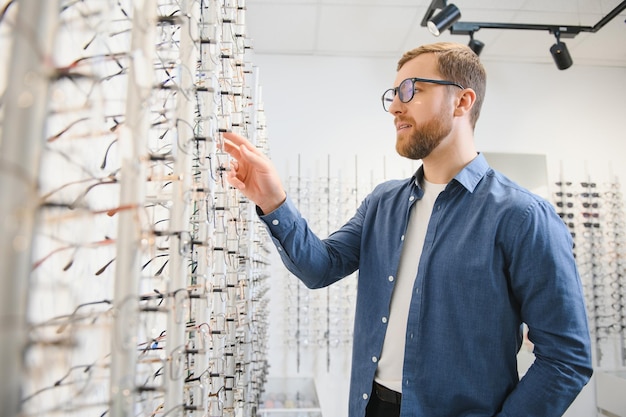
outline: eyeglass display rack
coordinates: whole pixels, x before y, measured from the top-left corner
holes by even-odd
[[[0,216],[3,222],[0,237],[0,330],[3,341],[0,345],[0,417],[105,415],[110,416],[256,416],[267,373],[267,301],[270,241],[255,214],[253,205],[227,184],[224,176],[229,167],[229,157],[218,147],[223,132],[230,130],[244,134],[263,152],[269,151],[258,69],[252,63],[252,44],[245,34],[245,0],[24,0],[6,3],[0,15],[0,52],[3,56],[0,157]]]
[[[626,234],[624,200],[619,179],[615,178],[608,182],[598,182],[591,179],[576,182],[563,180],[556,182],[556,190],[553,194],[553,201],[559,214],[569,228],[574,240],[574,252],[582,283],[586,301],[589,325],[594,351],[594,360],[596,391],[596,400],[599,416],[626,416],[626,405],[623,394],[626,389],[626,262]]]
[[[557,190],[554,194],[554,201],[557,211],[568,227],[574,239],[574,252],[586,299],[590,331],[595,345],[595,365],[601,368],[615,368],[626,367],[626,265],[623,260],[626,255],[625,227],[624,222],[625,216],[623,198],[619,179],[606,183],[598,183],[591,180],[578,182],[560,181],[556,183]]]
[[[281,347],[286,349],[285,362],[295,365],[296,374],[303,375],[323,370],[321,364],[327,373],[334,367],[342,368],[344,363],[350,362],[349,354],[352,344],[352,335],[356,294],[356,273],[326,288],[315,290],[308,289],[297,278],[285,270],[282,275],[275,278],[280,282],[274,290],[281,293],[276,297],[276,308],[279,313],[272,318],[272,322],[283,334]],[[325,237],[343,225],[354,213],[367,192],[379,181],[372,171],[369,179],[359,175],[359,156],[354,156],[354,165],[335,163],[329,154],[325,161],[317,161],[313,170],[304,171],[300,155],[298,155],[295,172],[287,173],[286,190],[313,231],[321,237]],[[383,178],[385,172],[383,159]],[[311,367],[320,367],[316,371]]]
[[[289,272],[284,272],[279,286],[286,293],[280,298],[285,315],[281,314],[281,323],[277,323],[278,328],[283,328],[284,334],[283,340],[288,352],[295,356],[296,371],[300,372],[302,363],[324,363],[327,370],[331,367],[332,358],[351,346],[351,337],[354,318],[354,307],[356,288],[356,274],[326,288],[318,290],[310,290]],[[302,174],[300,155],[298,155],[296,174],[289,175],[285,185],[287,191],[312,229],[320,236],[327,236],[342,225],[354,212],[362,197],[358,190],[368,188],[359,186],[357,171],[359,158],[355,157],[355,177],[345,178],[334,167],[330,156],[327,157],[324,172]]]

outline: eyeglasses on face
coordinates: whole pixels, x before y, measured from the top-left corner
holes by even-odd
[[[402,103],[408,103],[414,97],[415,87],[415,82],[431,83],[441,85],[450,85],[455,86],[463,90],[463,86],[453,81],[418,78],[408,78],[401,82],[398,87],[386,90],[382,96],[382,102],[384,110],[388,112],[391,104],[396,94],[397,94]]]

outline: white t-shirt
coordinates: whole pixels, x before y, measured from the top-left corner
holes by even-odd
[[[424,192],[424,197],[412,207],[406,232],[397,275],[397,279],[392,296],[388,324],[375,378],[378,383],[397,392],[402,392],[402,376],[407,322],[411,298],[427,229],[434,204],[438,196],[445,188],[447,184],[434,184],[424,180],[423,188]]]

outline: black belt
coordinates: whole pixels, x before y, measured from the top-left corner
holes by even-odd
[[[394,404],[401,404],[401,393],[392,390],[381,385],[374,381],[374,391],[376,395],[380,400]]]

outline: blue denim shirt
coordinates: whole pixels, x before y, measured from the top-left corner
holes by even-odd
[[[405,353],[403,369],[401,417],[560,417],[592,375],[589,335],[582,288],[572,251],[573,239],[550,203],[522,188],[489,167],[483,156],[479,155],[448,184],[436,200],[428,227],[412,296],[405,339]],[[289,198],[276,211],[261,217],[266,224],[285,266],[311,288],[325,287],[359,269],[355,319],[349,409],[349,417],[364,416],[384,338],[392,293],[411,206],[419,202],[423,194],[419,185],[423,172],[420,168],[411,179],[388,181],[378,186],[364,199],[353,218],[323,241],[314,235]],[[536,359],[523,378],[519,380],[516,357],[522,341],[521,324],[527,324]]]

